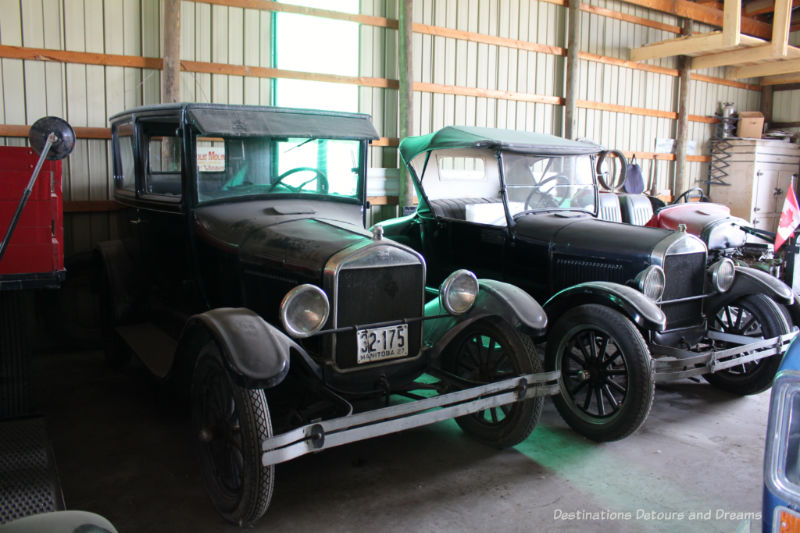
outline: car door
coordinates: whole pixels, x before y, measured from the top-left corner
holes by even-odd
[[[138,216],[128,222],[137,227],[144,270],[151,285],[149,299],[157,305],[161,303],[170,308],[183,310],[187,313],[197,310],[201,300],[197,288],[191,260],[190,240],[187,235],[188,226],[184,210],[183,196],[184,160],[180,124],[177,117],[159,117],[140,118],[138,128],[142,173],[138,194]]]

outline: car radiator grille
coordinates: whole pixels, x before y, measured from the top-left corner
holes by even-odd
[[[703,294],[706,257],[704,253],[694,253],[690,254],[668,255],[665,260],[664,267],[666,283],[662,300],[666,301]],[[702,319],[702,299],[662,305],[662,309],[667,317],[667,328],[671,329],[699,324]]]
[[[615,263],[611,263],[594,260],[571,259],[557,258],[555,261],[554,275],[556,288],[558,290],[580,283],[588,281],[608,281],[620,283],[625,283],[622,265]]]
[[[340,271],[338,280],[337,311],[337,327],[367,324],[421,316],[423,312],[423,290],[424,284],[422,264],[379,268],[347,268]],[[357,345],[355,331],[335,334],[335,360],[339,368],[352,368],[358,366],[356,361]],[[421,321],[408,324],[409,352],[411,358],[419,353],[421,342]]]

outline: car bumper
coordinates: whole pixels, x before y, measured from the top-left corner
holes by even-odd
[[[650,351],[655,360],[656,383],[700,375],[712,373],[739,365],[776,355],[783,356],[793,338],[797,335],[797,330],[783,335],[721,350],[709,350],[698,352],[656,344],[649,344]],[[745,337],[708,332],[708,338],[730,342],[742,342],[750,339]]]
[[[262,446],[262,462],[265,466],[285,462],[306,454],[341,445],[417,427],[536,397],[558,394],[560,372],[553,371],[525,375],[441,395],[314,423],[300,427],[264,440]]]

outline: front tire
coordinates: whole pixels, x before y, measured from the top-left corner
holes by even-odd
[[[212,341],[204,346],[198,357],[193,374],[191,393],[192,417],[192,428],[198,444],[198,453],[205,485],[215,508],[226,520],[243,528],[251,525],[265,513],[270,503],[274,484],[274,465],[264,467],[261,463],[261,447],[263,440],[273,435],[269,411],[264,391],[260,389],[246,389],[235,384],[224,366],[218,346]]]
[[[577,432],[595,441],[609,441],[621,439],[636,431],[646,420],[653,402],[655,383],[652,361],[646,344],[641,334],[631,321],[619,312],[601,305],[589,304],[574,308],[563,315],[548,334],[545,365],[548,370],[560,370],[561,394],[554,397],[554,402],[563,419]]]
[[[751,337],[755,340],[770,338],[791,332],[791,327],[780,307],[770,298],[762,294],[755,294],[742,298],[720,308],[713,313],[709,329]],[[762,392],[770,387],[774,377],[780,366],[782,359],[780,355],[775,355],[733,367],[703,376],[708,382],[716,387],[731,393],[741,395],[750,395]]]
[[[443,365],[446,370],[464,379],[482,384],[531,373],[542,372],[541,366],[530,338],[517,333],[511,326],[501,320],[487,319],[476,322],[465,328],[448,346],[443,356]],[[487,445],[502,449],[518,444],[528,437],[540,419],[543,403],[543,397],[535,397],[523,401],[493,408],[457,418],[456,422],[467,435]]]

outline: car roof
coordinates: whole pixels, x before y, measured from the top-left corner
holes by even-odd
[[[127,110],[110,117],[111,122],[130,116],[156,115],[167,112],[172,113],[185,112],[187,119],[204,134],[219,134],[249,136],[257,135],[274,136],[319,137],[342,139],[378,139],[379,137],[368,114],[260,106],[194,103],[177,103],[143,106]]]
[[[448,126],[430,134],[404,138],[400,143],[399,148],[404,161],[409,162],[420,153],[440,149],[463,148],[485,148],[505,150],[535,155],[574,155],[593,154],[602,151],[603,147],[587,141],[575,141],[551,135],[492,128],[464,126]]]

